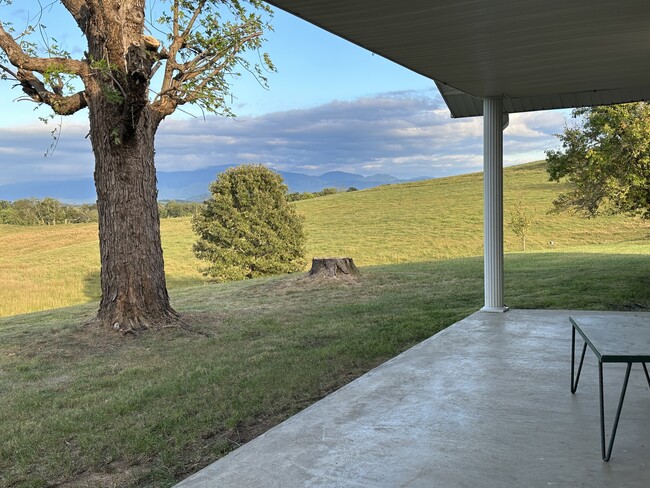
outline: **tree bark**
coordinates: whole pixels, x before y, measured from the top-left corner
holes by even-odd
[[[156,177],[154,162],[154,137],[159,122],[151,111],[144,109],[134,121],[131,134],[122,129],[123,125],[119,124],[121,116],[111,104],[97,99],[104,107],[90,111],[91,138],[95,157],[95,182],[98,200],[100,253],[101,257],[101,282],[102,296],[97,318],[101,325],[123,331],[136,331],[173,322],[179,315],[171,308],[166,287],[157,200]],[[106,116],[111,113],[119,117]]]
[[[88,54],[92,74],[84,78],[84,96],[89,109],[90,135],[95,161],[95,182],[98,206],[102,296],[96,320],[100,325],[124,332],[137,331],[172,323],[178,320],[178,314],[171,308],[167,291],[161,242],[154,160],[154,138],[163,116],[151,109],[148,96],[150,75],[156,54],[143,46],[144,0],[88,0],[89,15],[80,19],[80,26],[87,36],[89,49]]]
[[[330,258],[312,258],[312,266],[308,276],[324,276],[335,277],[343,275],[358,275],[359,273],[358,269],[354,263],[352,258],[348,257],[334,257]]]

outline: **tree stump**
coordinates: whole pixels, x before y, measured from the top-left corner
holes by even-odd
[[[335,277],[343,275],[348,276],[358,275],[359,271],[354,263],[352,258],[348,257],[332,257],[328,258],[312,258],[312,266],[309,273],[309,276],[322,276]]]

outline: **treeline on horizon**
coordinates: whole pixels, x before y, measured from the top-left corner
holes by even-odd
[[[23,225],[63,225],[96,222],[98,221],[97,204],[66,204],[54,198],[47,197],[42,199],[31,198],[27,199],[20,199],[13,202],[0,199],[0,224]],[[196,202],[172,200],[158,203],[160,218],[169,218],[191,216],[201,207],[201,203]]]
[[[342,192],[343,191],[336,188],[324,188],[323,190],[316,192],[295,192],[287,194],[287,201],[290,202],[310,199],[334,194]],[[350,187],[344,192],[358,191],[358,189],[354,187]]]
[[[32,198],[12,201],[0,200],[0,224],[19,225],[63,225],[98,222],[97,204],[66,204],[54,198],[47,197],[42,199]],[[170,200],[158,202],[159,213],[161,218],[172,218],[192,216],[201,208],[202,203],[189,201]],[[326,188],[318,192],[296,192],[287,194],[287,201],[291,202],[324,196],[339,193],[340,190],[333,188]],[[344,191],[357,191],[353,186]]]

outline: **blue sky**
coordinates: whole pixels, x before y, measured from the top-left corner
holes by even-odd
[[[233,163],[260,162],[276,169],[314,174],[337,170],[369,174],[386,173],[403,178],[426,176],[437,177],[480,170],[482,161],[481,118],[452,120],[432,81],[278,10],[274,19],[275,32],[269,33],[266,47],[278,69],[278,73],[269,75],[270,90],[265,90],[250,76],[243,76],[235,82],[233,108],[238,117],[234,120],[217,117],[197,118],[178,112],[163,122],[156,140],[158,171],[172,171]],[[25,101],[12,102],[22,94],[8,82],[0,82],[0,185],[19,182],[82,178],[92,176],[93,160],[88,140],[86,111],[62,119],[61,135],[56,151],[46,158],[44,154],[51,144],[50,132],[59,122],[58,117],[46,126],[36,118],[49,112]],[[510,125],[505,134],[505,164],[515,164],[544,158],[544,149],[557,148],[557,139],[552,135],[562,131],[567,115],[566,110],[512,115]],[[69,22],[65,11],[46,13],[44,23],[57,28],[48,30],[77,57],[81,55],[84,40],[75,25]],[[23,23],[27,8],[36,4],[30,0],[22,0],[11,6],[0,6],[0,19]]]

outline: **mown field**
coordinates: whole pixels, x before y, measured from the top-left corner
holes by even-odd
[[[341,255],[352,256],[359,266],[427,261],[482,255],[482,173],[397,185],[391,185],[363,191],[344,193],[298,202],[297,207],[305,217],[308,256]],[[26,227],[0,225],[0,317],[96,301],[99,297],[99,258],[96,224],[66,226]],[[563,187],[548,181],[543,163],[534,163],[505,169],[505,221],[518,201],[536,218],[527,241],[528,252],[598,251],[601,246],[616,245],[619,251],[644,252],[649,244],[650,226],[647,222],[623,217],[603,217],[590,220],[568,214],[548,215],[552,200]],[[194,239],[189,218],[181,219],[164,219],[161,224],[167,276],[170,289],[203,283],[200,266],[190,250]],[[519,240],[505,225],[505,252],[518,252],[521,248]]]
[[[172,303],[191,330],[169,329],[127,337],[83,325],[94,315],[98,293],[97,229],[92,226],[40,227],[0,227],[0,308],[5,316],[0,322],[0,486],[19,488],[169,487],[368,370],[482,307],[483,295],[481,245],[481,175],[467,176],[340,194],[299,203],[298,208],[306,217],[309,255],[351,255],[362,266],[360,279],[337,281],[305,278],[304,273],[224,284],[205,285],[190,250],[193,239],[188,219],[163,221],[163,238]],[[622,217],[585,220],[569,215],[546,215],[559,186],[548,183],[540,163],[506,170],[506,221],[510,207],[520,198],[537,219],[529,238],[529,251],[520,253],[517,238],[506,230],[506,303],[513,308],[620,310],[650,310],[650,230],[647,223]],[[76,304],[67,308],[15,315],[30,310]]]

